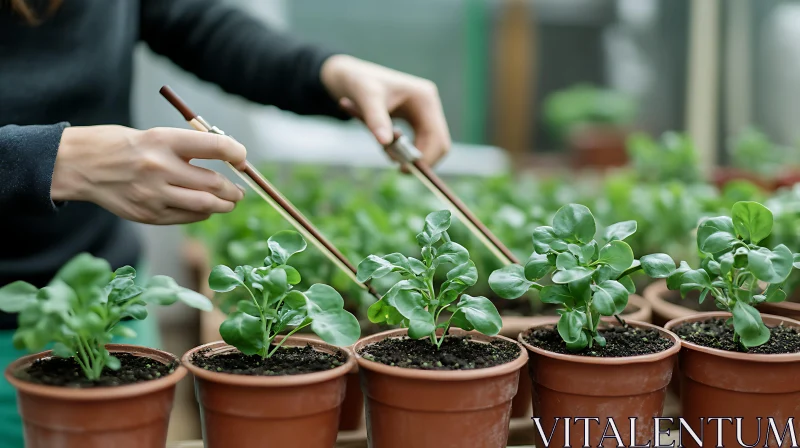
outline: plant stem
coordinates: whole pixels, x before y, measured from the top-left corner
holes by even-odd
[[[614,315],[615,318],[622,326],[627,328],[628,326],[626,322],[617,314]]]
[[[272,351],[268,353],[266,357],[268,358],[272,356],[283,344],[289,337],[301,329],[311,324],[309,323],[305,324],[297,327],[286,335],[281,341]]]
[[[618,278],[619,279],[637,272],[643,269],[641,265],[640,263],[640,265],[629,268],[621,274]]]

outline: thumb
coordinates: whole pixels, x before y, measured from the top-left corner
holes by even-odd
[[[380,144],[384,146],[392,143],[393,139],[393,127],[391,119],[388,112],[388,108],[384,100],[381,96],[374,95],[365,97],[355,101],[345,98],[340,101],[341,107],[352,115],[361,119],[371,131]]]

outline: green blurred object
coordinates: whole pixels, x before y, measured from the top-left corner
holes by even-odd
[[[637,112],[637,106],[633,97],[622,92],[608,89],[603,89],[586,84],[581,84],[570,88],[552,93],[544,101],[544,119],[553,137],[563,142],[573,130],[582,125],[601,125],[626,126],[632,122]]]
[[[775,176],[785,169],[787,165],[800,163],[800,152],[797,148],[778,145],[772,142],[767,135],[756,128],[750,127],[739,134],[734,141],[731,151],[731,161],[733,166],[748,171],[770,178]]]
[[[673,181],[679,181],[692,184],[702,181],[695,147],[688,135],[675,132],[665,132],[658,141],[643,133],[636,133],[630,136],[627,141],[627,150],[631,165],[641,182],[657,183]]]

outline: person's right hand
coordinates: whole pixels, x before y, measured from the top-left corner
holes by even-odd
[[[240,168],[245,164],[246,148],[229,137],[189,130],[169,128],[158,128],[142,131],[120,126],[105,126],[69,127],[64,130],[57,155],[52,179],[51,198],[55,201],[83,201],[92,202],[125,219],[148,224],[173,224],[194,222],[206,219],[212,214],[230,212],[243,197],[243,191],[219,173],[189,164],[191,159],[214,159],[227,161]]]

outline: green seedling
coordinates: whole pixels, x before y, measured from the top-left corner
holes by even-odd
[[[426,217],[423,230],[416,238],[421,250],[421,260],[398,253],[382,256],[370,255],[359,264],[357,276],[360,282],[383,277],[393,272],[399,274],[402,279],[392,286],[382,299],[369,307],[368,316],[373,323],[387,323],[391,325],[400,325],[408,329],[408,336],[414,339],[430,338],[431,343],[440,348],[451,326],[492,336],[498,334],[502,325],[500,315],[492,302],[486,298],[469,296],[463,292],[477,282],[478,274],[467,249],[451,240],[447,232],[451,224],[451,213],[445,210],[431,213]],[[448,268],[445,280],[438,289],[434,287],[434,278],[438,269]],[[436,335],[439,329],[443,330],[441,336]]]
[[[360,326],[355,316],[344,310],[344,300],[336,290],[325,284],[314,284],[304,292],[293,289],[301,280],[300,273],[287,263],[291,256],[306,249],[307,243],[298,232],[285,230],[277,233],[268,239],[269,256],[265,257],[263,267],[238,266],[234,269],[223,265],[214,267],[209,278],[209,285],[212,290],[225,293],[240,288],[245,290],[250,298],[238,301],[236,311],[232,312],[220,326],[220,333],[224,341],[247,355],[259,355],[265,358],[271,357],[291,335],[309,326],[311,330],[326,342],[338,346],[349,346],[356,342],[360,335]],[[288,328],[292,328],[281,342],[274,344],[275,337]]]
[[[704,257],[698,269],[691,269],[687,262],[683,262],[676,268],[674,264],[668,269],[661,269],[654,277],[666,278],[668,289],[679,290],[683,296],[692,291],[698,291],[701,304],[710,294],[719,309],[729,312],[733,315],[728,321],[734,328],[734,339],[745,349],[765,344],[770,339],[770,333],[755,306],[764,302],[778,303],[786,299],[786,284],[794,268],[800,268],[800,254],[794,254],[785,244],[778,244],[772,250],[758,245],[771,235],[773,227],[773,213],[759,202],[743,202],[734,203],[731,212],[731,217],[723,216],[705,219],[699,225],[697,233],[697,247]]]
[[[537,289],[541,302],[558,305],[559,320],[557,326],[558,333],[571,351],[579,351],[596,343],[602,347],[607,342],[598,331],[598,325],[602,316],[617,316],[625,310],[629,295],[635,293],[636,289],[630,275],[643,269],[647,273],[662,271],[664,266],[674,265],[674,261],[666,254],[654,254],[643,257],[641,261],[635,260],[633,250],[624,240],[634,234],[637,229],[636,221],[624,221],[608,227],[601,241],[596,240],[597,225],[591,211],[583,205],[571,204],[561,208],[554,216],[552,226],[542,226],[535,229],[533,235],[534,252],[524,266],[510,265],[493,272],[488,281],[493,291],[503,298],[514,299],[523,295],[531,289]],[[541,281],[547,278],[553,283],[546,285]]]
[[[0,310],[10,313],[19,313],[19,326],[13,338],[15,348],[38,352],[51,344],[54,356],[74,359],[89,380],[97,380],[105,367],[115,370],[120,369],[120,361],[104,348],[114,336],[130,338],[136,336],[134,331],[118,324],[124,318],[128,317],[139,320],[145,319],[148,313],[146,304],[168,305],[181,301],[192,307],[207,311],[212,309],[212,303],[201,294],[181,287],[169,276],[153,276],[145,288],[134,283],[136,272],[130,265],[112,272],[109,262],[84,253],[77,256],[62,267],[48,286],[39,289],[29,283],[18,281],[0,288]]]

